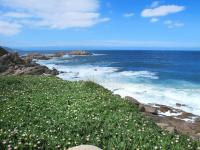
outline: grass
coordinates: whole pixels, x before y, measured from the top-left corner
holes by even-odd
[[[159,149],[181,150],[198,149],[200,145],[198,142],[193,141],[186,136],[182,135],[169,134],[155,125],[155,123],[143,116],[138,110],[136,106],[131,105],[119,97],[112,95],[112,93],[102,87],[91,82],[77,82],[63,81],[55,77],[41,77],[25,76],[19,77],[11,76],[0,77],[0,150],[11,148],[14,149],[62,149],[71,147],[82,144],[90,144],[95,145],[105,150],[129,150],[140,149],[144,150]]]

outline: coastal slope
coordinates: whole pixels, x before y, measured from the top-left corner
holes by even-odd
[[[35,76],[1,76],[0,79],[0,106],[0,149],[6,149],[7,147],[18,148],[26,148],[28,147],[33,149],[58,148],[67,148],[82,144],[89,144],[94,145],[106,150],[115,149],[125,150],[140,149],[198,149],[200,145],[197,141],[193,141],[187,136],[175,134],[170,134],[160,128],[152,121],[141,114],[136,106],[131,104],[118,96],[114,96],[111,92],[96,84],[91,82],[85,82],[81,81],[77,82],[64,81],[55,77]]]

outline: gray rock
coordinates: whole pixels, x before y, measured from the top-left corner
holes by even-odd
[[[139,104],[139,110],[142,112],[144,112],[156,115],[158,114],[158,108],[154,107],[149,105]]]
[[[7,54],[6,54],[1,57],[0,58],[0,65],[8,65],[6,66],[11,65],[25,65],[25,61],[19,57],[20,56],[16,53],[9,53]]]
[[[177,131],[175,127],[173,127],[166,123],[156,123],[158,126],[167,131],[170,133],[176,133]]]
[[[31,53],[26,56],[25,57],[26,60],[30,60],[34,59],[41,60],[48,60],[52,58],[45,55],[38,53]]]
[[[177,131],[175,127],[169,126],[170,127],[166,127],[166,131],[168,131],[170,133],[176,133]]]
[[[67,149],[70,150],[101,150],[101,149],[95,146],[89,145],[82,145],[74,147]]]
[[[139,105],[140,104],[137,100],[132,97],[128,96],[126,96],[125,99],[130,102],[136,105]]]
[[[143,104],[139,104],[139,111],[144,112],[145,112],[145,108]]]
[[[164,129],[169,126],[168,124],[164,123],[156,123],[157,125],[158,126]]]
[[[15,70],[14,75],[41,75],[43,74],[56,75],[58,74],[58,71],[54,69],[52,70],[51,70],[44,66],[37,65],[37,66],[29,67],[25,67],[17,68],[19,69]]]
[[[74,55],[87,56],[92,55],[90,52],[81,50],[76,50],[68,52],[68,55]]]
[[[187,106],[185,104],[176,103],[176,106],[178,107]]]
[[[147,105],[143,106],[145,107],[145,112],[150,113],[156,115],[158,114],[158,108]]]
[[[6,54],[1,57],[0,58],[0,74],[3,75],[11,75],[9,74],[18,75],[41,75],[45,74],[52,75],[57,75],[60,73],[55,69],[51,70],[46,67],[47,66],[42,66],[38,64],[32,62],[28,60],[27,61],[19,57],[20,56],[16,53],[10,53]]]

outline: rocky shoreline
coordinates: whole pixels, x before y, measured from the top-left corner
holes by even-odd
[[[58,75],[59,73],[56,69],[52,69],[52,70],[45,66],[41,66],[41,65],[36,63],[34,60],[48,60],[54,58],[62,57],[65,55],[84,56],[92,55],[92,53],[85,51],[78,50],[63,52],[57,52],[53,54],[49,55],[42,54],[38,53],[31,53],[25,56],[19,56],[18,53],[14,52],[9,52],[4,48],[0,46],[0,75]]]
[[[143,104],[139,102],[135,99],[131,97],[127,96],[124,99],[132,104],[137,106],[140,112],[141,112],[146,116],[150,118],[159,126],[163,129],[166,130],[171,133],[179,133],[189,135],[192,139],[199,140],[200,140],[200,116],[194,115],[195,114],[188,113],[180,109],[176,109],[168,106],[156,104]],[[176,104],[181,107],[182,105],[180,104]]]
[[[52,70],[45,66],[42,66],[36,63],[30,59],[24,59],[19,56],[18,53],[9,52],[2,48],[1,47],[1,51],[0,49],[2,55],[0,55],[0,75],[58,75],[59,73],[56,69],[52,69]]]
[[[32,60],[34,59],[39,60],[48,60],[54,58],[63,57],[65,55],[81,56],[89,56],[93,55],[93,54],[87,51],[79,50],[74,50],[72,51],[67,51],[57,52],[53,54],[51,54],[45,55],[47,54],[33,53],[27,54],[26,56],[22,56],[22,58]]]
[[[137,106],[140,112],[141,112],[148,117],[155,121],[157,125],[171,133],[177,133],[186,134],[196,140],[200,140],[200,116],[197,116],[193,114],[182,111],[181,108],[185,104],[175,104],[181,109],[176,109],[168,106],[156,104],[143,104],[141,103],[137,100],[131,97],[128,96],[124,98],[124,99],[132,104]],[[85,56],[92,55],[92,54],[86,51],[79,51],[61,52],[50,55],[45,55],[37,53],[28,54],[28,55],[21,57],[16,53],[10,53],[1,47],[0,52],[0,75],[57,75],[60,73],[55,69],[51,70],[47,67],[46,66],[42,66],[34,62],[34,60],[46,60],[51,59],[57,57],[62,57],[65,55],[70,55]],[[121,95],[117,95],[115,96],[119,96]]]

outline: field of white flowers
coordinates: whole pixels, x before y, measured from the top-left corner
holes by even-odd
[[[144,117],[135,106],[131,105],[120,98],[115,96],[109,91],[100,86],[90,82],[75,82],[63,81],[55,77],[43,77],[23,76],[19,77],[9,76],[0,77],[0,150],[9,149],[62,149],[71,147],[82,144],[88,144],[95,145],[105,150],[130,150],[139,149],[143,150],[160,149],[194,150],[200,148],[200,142],[193,141],[186,136],[180,135],[170,134],[157,127],[154,122]]]

